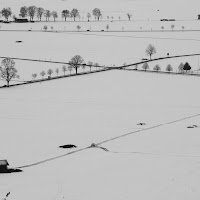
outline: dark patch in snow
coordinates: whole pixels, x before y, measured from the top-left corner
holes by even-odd
[[[16,41],[16,43],[23,43],[23,41],[19,40],[20,41]]]
[[[199,126],[195,125],[191,125],[193,126],[189,126],[186,128],[197,128]]]
[[[147,125],[144,123],[139,123],[136,125]]]
[[[0,173],[9,173],[22,172],[22,170],[20,169],[14,169],[10,168],[12,169],[8,169],[5,171],[0,171]]]
[[[76,148],[78,146],[71,144],[66,144],[68,145],[64,145],[58,146],[61,148]]]

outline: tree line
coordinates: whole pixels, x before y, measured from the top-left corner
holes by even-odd
[[[7,87],[9,87],[9,84],[12,79],[17,79],[21,78],[19,77],[17,69],[15,67],[15,62],[13,59],[9,58],[6,58],[2,60],[0,68],[0,77],[7,82]],[[62,70],[65,76],[66,71],[69,71],[71,75],[72,70],[75,69],[75,73],[78,74],[78,68],[82,67],[83,71],[84,69],[85,71],[86,65],[83,58],[79,55],[74,55],[76,56],[72,57],[68,64],[68,67],[67,65],[63,65],[62,68]],[[51,78],[52,73],[53,75],[53,70],[51,69],[50,68],[47,72],[43,71],[40,74],[42,78],[47,74],[49,77],[47,78]],[[90,61],[88,61],[87,66],[88,67],[90,68],[90,72],[92,67],[96,67],[96,69],[99,69],[100,67],[98,63],[94,63]],[[35,80],[37,76],[37,73],[33,73],[31,77]],[[59,73],[59,68],[58,68],[54,71],[57,73],[57,77]]]
[[[57,11],[51,11],[47,9],[45,9],[41,7],[32,6],[26,7],[27,6],[22,6],[19,11],[19,16],[23,18],[28,17],[30,18],[30,21],[34,21],[34,18],[37,17],[39,22],[40,20],[41,22],[42,18],[45,18],[48,22],[51,16],[52,18],[53,16],[54,22],[58,17],[59,16]],[[70,18],[76,21],[76,17],[80,19],[80,14],[78,9],[74,8],[71,11],[66,9],[62,10],[61,15],[62,18],[66,21],[67,18]],[[94,8],[92,11],[92,15],[89,11],[86,15],[88,23],[93,14],[95,20],[99,21],[102,17],[102,13],[100,9],[98,8]],[[7,22],[12,15],[14,19],[17,16],[13,15],[11,8],[9,7],[7,8],[3,8],[0,12],[0,14],[4,17]],[[127,13],[128,20],[130,21],[132,15],[131,13]],[[109,18],[111,17],[107,16],[107,20],[111,19]],[[111,20],[115,19],[114,18],[112,15]],[[119,17],[119,21],[121,19],[120,15]]]

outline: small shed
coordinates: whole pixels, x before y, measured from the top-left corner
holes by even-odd
[[[200,13],[198,16],[198,20],[200,20]]]
[[[13,22],[20,23],[27,23],[28,21],[28,19],[24,18],[14,18],[15,21]]]
[[[1,172],[5,172],[9,169],[7,167],[9,164],[7,160],[0,160],[0,174]]]

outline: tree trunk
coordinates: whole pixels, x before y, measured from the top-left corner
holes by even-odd
[[[76,70],[76,75],[77,73],[77,67],[75,68]]]
[[[74,20],[75,22],[75,18],[74,16]]]
[[[9,87],[9,81],[7,79],[7,87]]]

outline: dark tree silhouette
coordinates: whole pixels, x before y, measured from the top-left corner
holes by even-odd
[[[52,15],[54,19],[54,23],[55,21],[55,19],[58,18],[58,15],[56,11],[54,11],[53,10]]]
[[[38,8],[37,9],[37,16],[40,21],[41,21],[42,16],[44,13],[44,9],[40,7]]]
[[[11,8],[3,8],[1,11],[2,16],[8,21],[8,19],[12,14]]]
[[[99,8],[95,8],[93,11],[93,15],[98,19],[98,22],[101,16],[102,16],[101,12]]]
[[[79,55],[74,56],[69,62],[69,65],[73,67],[74,69],[75,67],[76,73],[77,75],[77,70],[84,61],[82,57]]]
[[[14,78],[19,78],[19,75],[17,75],[17,71],[18,72],[15,67],[15,63],[14,60],[13,60],[9,58],[6,58],[2,60],[0,68],[0,77],[4,79],[7,83],[8,88],[9,86],[9,82]]]
[[[43,71],[39,74],[42,76],[42,80],[45,75],[46,74],[45,71]]]
[[[24,6],[20,8],[20,12],[19,16],[23,17],[23,18],[27,16],[27,8],[28,7]]]
[[[154,70],[158,72],[160,70],[161,70],[160,66],[158,64],[154,66],[153,70]]]
[[[79,16],[79,11],[77,9],[73,9],[70,14],[73,19],[74,17],[74,22],[76,18],[77,17]]]
[[[146,55],[149,56],[150,56],[150,61],[152,56],[154,54],[156,54],[156,48],[151,44],[149,44],[146,50]]]
[[[183,66],[184,68],[184,64],[182,63],[180,63],[180,65],[178,67],[179,72],[183,73],[184,71]]]
[[[49,22],[49,19],[51,15],[51,14],[50,10],[45,10],[44,15],[46,19],[46,22],[48,20]]]
[[[69,17],[70,13],[69,10],[63,10],[62,12],[62,16],[65,20],[66,22],[66,18]]]
[[[91,18],[91,14],[89,13],[87,13],[88,23],[90,20],[89,19]]]
[[[191,70],[191,67],[188,62],[186,62],[183,67],[183,70],[187,71],[186,72]]]
[[[30,6],[27,8],[27,12],[30,17],[30,21],[33,21],[35,14],[37,10],[38,9],[34,6]]]
[[[171,71],[173,71],[173,69],[171,65],[169,63],[166,68],[166,72],[167,70],[170,74]]]
[[[142,67],[145,71],[145,73],[148,68],[149,70],[149,66],[147,62],[145,63],[144,63]]]
[[[129,22],[132,16],[132,14],[131,13],[127,13],[127,15],[129,20]]]
[[[88,67],[90,68],[90,72],[93,64],[93,62],[89,61],[88,61],[87,65],[90,65]]]
[[[63,73],[64,71],[64,76],[65,74],[65,73],[67,70],[67,69],[66,65],[63,65],[62,68]]]

